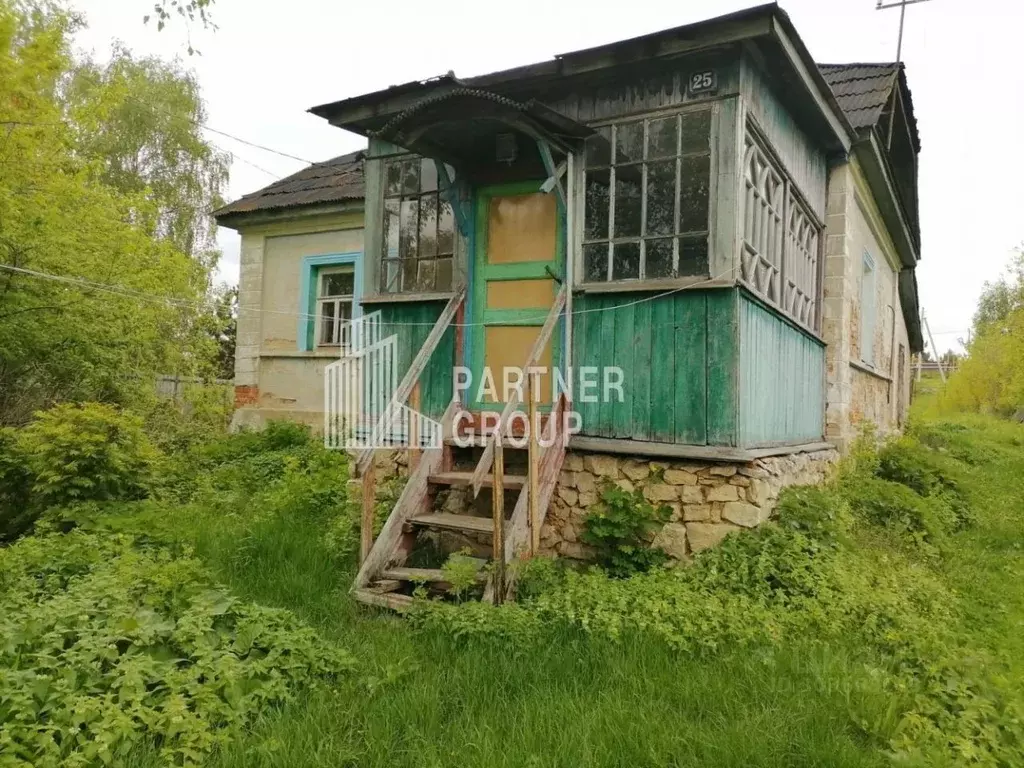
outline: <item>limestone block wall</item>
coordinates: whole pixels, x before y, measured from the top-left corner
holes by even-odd
[[[908,335],[898,294],[899,259],[866,183],[854,160],[833,168],[830,173],[826,223],[825,268],[822,335],[827,343],[826,438],[845,451],[866,421],[872,423],[881,434],[897,430],[909,400],[910,390]],[[861,336],[862,314],[868,309],[861,304],[865,252],[873,260],[874,310],[870,351],[863,348]]]
[[[749,463],[705,463],[661,461],[601,454],[569,452],[541,534],[543,553],[581,560],[590,559],[592,552],[579,540],[588,511],[598,504],[602,488],[609,482],[630,491],[638,488],[651,503],[667,505],[672,511],[671,521],[664,526],[654,543],[678,561],[717,544],[731,532],[756,527],[772,516],[781,490],[788,486],[821,483],[838,457],[837,451],[829,450],[760,459]]]

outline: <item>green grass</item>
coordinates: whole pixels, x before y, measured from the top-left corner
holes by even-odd
[[[940,630],[945,650],[970,670],[975,652],[985,663],[963,684],[979,697],[938,694],[901,667],[903,660],[850,638],[809,635],[776,643],[687,656],[646,633],[632,633],[620,642],[561,626],[524,643],[459,638],[356,606],[346,592],[353,573],[326,547],[323,518],[294,516],[283,510],[263,515],[206,515],[196,509],[180,520],[178,533],[237,594],[264,604],[291,609],[316,628],[327,642],[340,644],[359,658],[359,674],[330,690],[307,694],[280,710],[269,711],[208,763],[214,766],[782,766],[878,766],[891,764],[889,746],[903,739],[903,765],[1015,765],[1014,748],[973,752],[976,743],[951,732],[947,746],[931,744],[916,753],[914,717],[929,710],[920,697],[939,697],[955,722],[977,701],[999,710],[980,721],[1013,719],[1024,712],[1024,427],[981,418],[957,417],[939,422],[930,410],[922,431],[941,436],[940,457],[957,465],[977,524],[950,536],[937,551],[919,552],[878,528],[860,528],[853,545],[878,569],[924,574],[947,590],[952,620]],[[1005,727],[1020,734],[1022,719]],[[142,754],[139,765],[153,764]]]

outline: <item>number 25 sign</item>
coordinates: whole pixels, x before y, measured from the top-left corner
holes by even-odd
[[[688,87],[690,94],[697,94],[716,91],[717,87],[717,73],[712,69],[693,73],[689,76]]]

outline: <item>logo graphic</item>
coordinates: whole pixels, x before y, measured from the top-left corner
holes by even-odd
[[[330,449],[362,450],[416,446],[425,449],[442,447],[442,431],[440,423],[397,401],[395,397],[398,386],[397,334],[382,338],[381,312],[377,311],[350,321],[348,332],[340,337],[350,339],[352,343],[342,349],[342,358],[327,365],[324,374],[325,446]]]

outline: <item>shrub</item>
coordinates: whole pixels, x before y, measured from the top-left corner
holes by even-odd
[[[232,728],[242,725],[272,706],[291,699],[300,686],[315,686],[352,668],[349,654],[325,643],[286,611],[245,604],[211,583],[201,563],[190,557],[175,558],[161,549],[138,550],[129,536],[91,534],[77,531],[67,535],[29,537],[0,552],[0,682],[0,751],[21,765],[76,766],[122,762],[133,746],[153,744],[165,764],[199,764],[216,745],[226,742]]]
[[[88,403],[83,405],[63,404],[36,414],[36,420],[24,428],[18,436],[18,448],[32,477],[32,490],[42,507],[62,505],[81,501],[141,498],[146,494],[157,452],[143,431],[141,418],[102,404]]]
[[[960,483],[949,469],[948,462],[942,462],[933,451],[913,437],[905,437],[888,442],[879,452],[879,466],[877,475],[883,479],[903,484],[921,496],[942,499],[955,514],[954,528],[959,529],[971,524],[973,517]]]
[[[18,430],[11,428],[0,428],[0,542],[12,540],[26,532],[32,525],[39,511],[31,506],[31,476],[18,447]]]
[[[612,575],[621,578],[644,572],[667,561],[667,556],[663,551],[651,548],[650,543],[655,533],[670,519],[671,510],[665,505],[656,507],[646,501],[639,490],[630,493],[617,486],[609,485],[603,489],[600,504],[586,516],[581,541],[595,548],[597,563]]]
[[[869,523],[907,533],[919,540],[936,543],[958,525],[957,515],[941,497],[922,497],[905,485],[869,475],[843,485],[842,492],[855,515]]]
[[[89,403],[83,405],[63,404],[36,414],[36,420],[20,430],[4,429],[0,435],[0,540],[10,540],[24,533],[46,508],[87,502],[143,498],[147,494],[159,454],[143,431],[141,419],[103,404]]]

